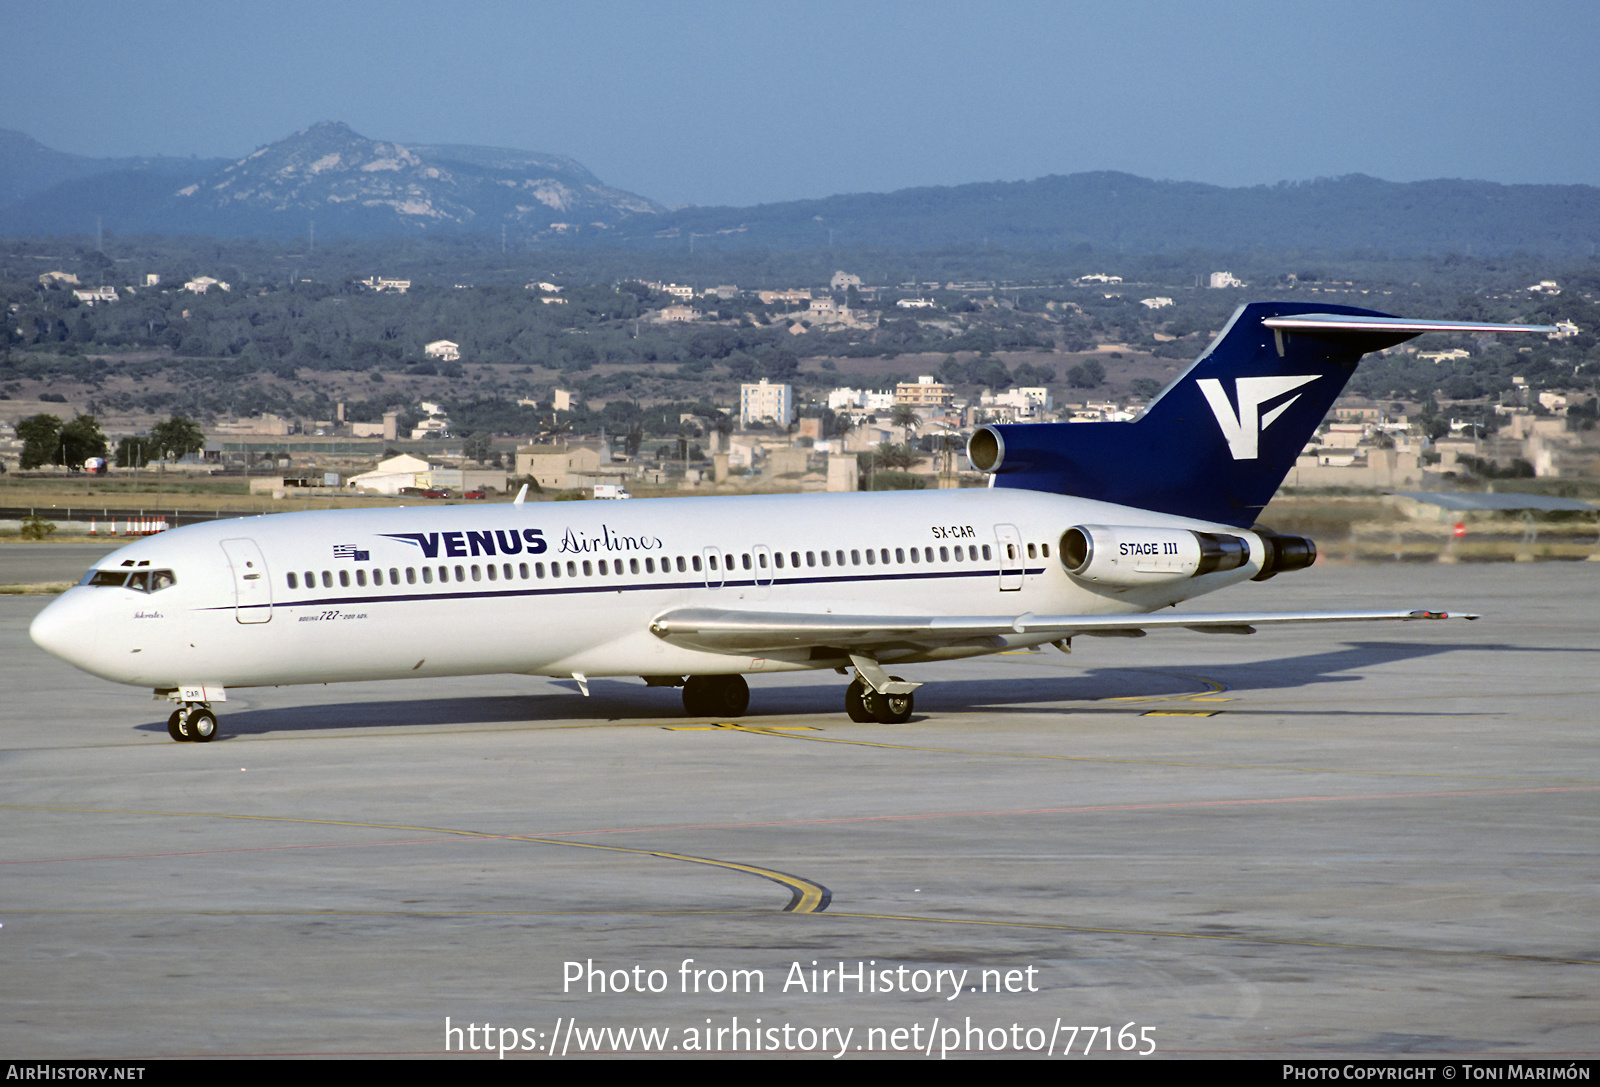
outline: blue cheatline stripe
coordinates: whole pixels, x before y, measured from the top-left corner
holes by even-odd
[[[382,603],[531,597],[636,591],[663,591],[708,588],[704,580],[689,582],[630,582],[610,584],[558,585],[545,588],[521,588],[509,590],[476,590],[464,592],[435,592],[275,600],[270,604],[214,606],[195,610],[246,610],[258,608],[310,607],[342,605],[352,606]],[[1045,568],[1001,570],[968,570],[927,573],[922,572],[872,576],[816,577],[782,579],[758,585],[754,580],[725,581],[717,589],[744,587],[767,588],[806,585],[972,578],[990,579],[1006,575],[1035,575],[1043,573]]]

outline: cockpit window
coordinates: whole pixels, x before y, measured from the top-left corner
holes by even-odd
[[[175,574],[169,570],[141,571],[113,570],[90,570],[78,584],[99,587],[124,587],[143,592],[158,592],[175,584]]]

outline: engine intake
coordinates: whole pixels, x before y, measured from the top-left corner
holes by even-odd
[[[1246,539],[1228,534],[1181,529],[1128,526],[1081,525],[1070,528],[1060,537],[1058,555],[1068,574],[1081,581],[1107,586],[1124,587],[1165,583],[1243,567],[1250,562],[1250,543]]]

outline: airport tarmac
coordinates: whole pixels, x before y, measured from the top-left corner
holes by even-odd
[[[129,542],[123,540],[89,540],[41,543],[7,542],[0,543],[0,585],[28,585],[52,582],[76,582],[88,568],[105,555]]]
[[[1592,1058],[1600,1048],[1600,631],[1596,564],[1320,567],[1194,601],[1189,610],[1421,607],[1482,611],[1482,621],[1291,628],[1247,637],[1170,633],[904,670],[925,685],[909,725],[851,724],[842,712],[843,676],[754,677],[750,715],[736,723],[682,718],[677,693],[629,679],[593,679],[588,700],[571,683],[519,676],[230,691],[215,744],[173,744],[150,693],[86,677],[34,648],[25,628],[49,597],[0,598],[0,812],[0,1050],[9,1058],[435,1054],[499,1042],[569,1053],[802,1052],[853,1057],[1039,1050],[1167,1056]]]

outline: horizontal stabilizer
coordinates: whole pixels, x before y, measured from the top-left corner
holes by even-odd
[[[1381,316],[1358,316],[1328,313],[1310,313],[1278,317],[1267,317],[1261,323],[1267,328],[1288,330],[1317,331],[1357,331],[1400,332],[1409,336],[1430,332],[1466,333],[1485,335],[1501,333],[1555,333],[1556,326],[1540,326],[1405,318]]]

